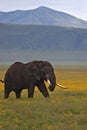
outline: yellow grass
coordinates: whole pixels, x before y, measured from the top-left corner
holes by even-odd
[[[4,69],[5,68],[0,68],[0,81],[2,79],[3,81],[4,77],[4,76],[6,72],[6,68]],[[3,90],[4,84],[0,82],[0,90]]]
[[[77,66],[69,67],[71,66],[67,67],[69,66],[65,67],[59,67],[59,69],[57,68],[55,69],[56,79],[57,77],[57,82],[58,82],[67,87],[68,89],[67,88],[68,91],[75,90],[80,90],[78,91],[83,90],[87,90],[87,68],[83,66],[79,66],[81,67]]]
[[[64,86],[68,88],[68,89],[64,91],[71,91],[78,90],[76,91],[80,90],[78,91],[83,90],[87,90],[87,68],[83,66],[79,67],[81,66],[63,66],[65,67],[61,66],[63,67],[58,66],[60,67],[55,67],[55,71],[57,82]],[[4,76],[6,72],[7,68],[0,68],[0,79],[2,79],[3,81],[4,77]],[[3,90],[4,86],[4,84],[0,82],[0,89]],[[56,87],[56,89],[61,89],[57,87]]]

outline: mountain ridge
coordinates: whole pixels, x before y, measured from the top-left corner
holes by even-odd
[[[49,25],[53,26],[51,25],[70,27],[83,28],[87,28],[87,21],[82,20],[76,17],[66,13],[59,11],[43,6],[37,8],[36,9],[30,10],[19,10],[8,12],[0,12],[0,22],[14,24],[22,24],[37,25]]]

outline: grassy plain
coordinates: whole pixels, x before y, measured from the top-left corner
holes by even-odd
[[[55,73],[57,78],[57,82],[61,83],[63,85],[68,87],[68,89],[66,90],[61,89],[57,87],[56,88],[54,92],[49,92],[50,96],[50,98],[44,98],[40,92],[37,89],[35,90],[34,99],[28,99],[27,96],[27,92],[25,89],[22,93],[22,98],[17,100],[16,98],[15,100],[15,94],[12,92],[10,95],[9,99],[4,99],[3,96],[4,90],[4,86],[1,82],[0,85],[0,130],[87,130],[87,68],[85,67],[73,66],[69,67],[67,66],[62,67],[55,67]],[[3,79],[6,71],[6,68],[1,68],[0,71],[0,79]]]

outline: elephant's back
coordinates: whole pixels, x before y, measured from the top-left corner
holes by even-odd
[[[10,66],[7,71],[5,75],[5,79],[4,79],[7,83],[8,80],[12,80],[17,78],[19,74],[21,74],[22,69],[23,71],[24,64],[20,62],[16,62]]]

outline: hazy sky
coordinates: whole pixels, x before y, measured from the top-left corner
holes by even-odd
[[[19,9],[24,10],[28,10],[36,8],[40,6],[46,6],[52,8],[56,10],[62,11],[75,16],[85,20],[87,21],[87,0],[0,0],[0,11],[6,11],[4,12],[11,11]]]

